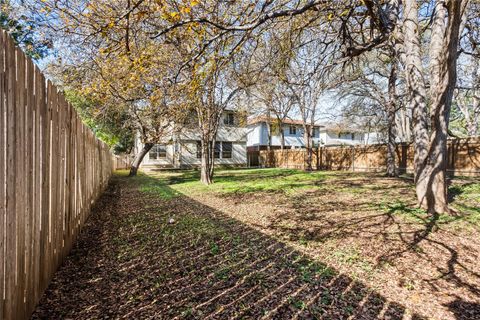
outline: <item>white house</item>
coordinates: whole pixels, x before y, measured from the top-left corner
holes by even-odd
[[[188,129],[174,135],[155,145],[144,158],[140,167],[145,169],[162,168],[190,168],[200,166],[201,162],[200,134],[198,130],[192,129]],[[247,137],[247,129],[240,125],[241,122],[238,114],[232,111],[226,111],[222,116],[221,121],[216,138],[215,151],[215,164],[222,166],[247,166],[247,151],[246,147]],[[138,137],[135,142],[135,153],[139,152],[143,145]]]
[[[355,145],[366,144],[370,140],[368,135],[362,131],[358,129],[349,127],[343,124],[331,124],[327,125],[322,125],[320,129],[320,145],[330,146],[337,145]]]
[[[367,136],[359,130],[338,125],[325,125],[315,124],[313,130],[313,142],[314,146],[329,145],[350,145],[365,144]],[[267,119],[264,117],[258,117],[249,120],[247,127],[247,148],[251,151],[267,149],[268,144],[268,132]],[[298,120],[286,119],[282,126],[284,134],[285,148],[300,148],[305,147],[304,135],[302,121]],[[281,137],[280,130],[273,129],[271,139],[271,148],[276,149],[281,148]],[[275,121],[272,118],[272,125]]]

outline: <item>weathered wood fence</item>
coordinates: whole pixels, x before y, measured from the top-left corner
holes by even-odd
[[[323,170],[346,170],[364,172],[381,172],[386,170],[386,162],[387,150],[386,145],[382,144],[377,145],[359,146],[342,146],[322,147],[314,150],[313,162],[312,165],[314,169]],[[480,176],[480,138],[457,139],[452,139],[448,141],[448,163],[447,172],[452,175],[461,176]],[[306,149],[292,149],[294,150],[255,151],[251,153],[251,157],[258,153],[258,161],[260,166],[269,167],[304,169],[306,165]],[[399,173],[413,173],[413,160],[414,150],[412,144],[398,144],[396,150],[396,167]]]
[[[27,319],[50,281],[52,276],[68,252],[88,214],[91,206],[106,186],[112,171],[112,156],[107,146],[95,138],[93,134],[82,122],[73,108],[51,82],[46,80],[37,67],[22,52],[5,33],[1,31],[0,38],[0,314],[1,319]]]
[[[130,169],[131,165],[131,164],[133,160],[132,156],[128,155],[129,154],[126,154],[122,155],[113,155],[113,166],[114,170],[121,170]]]

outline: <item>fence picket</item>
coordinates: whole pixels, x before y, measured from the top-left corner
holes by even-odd
[[[4,240],[6,231],[5,227],[6,211],[6,174],[5,170],[6,166],[5,164],[6,132],[6,115],[5,92],[6,94],[5,85],[5,74],[4,70],[5,66],[4,63],[6,46],[5,45],[4,34],[0,32],[0,303],[0,315],[4,315],[4,306],[3,302],[5,298],[4,294],[5,274],[4,270],[5,252],[5,244]]]
[[[106,186],[113,169],[114,159],[107,145],[96,139],[92,132],[82,124],[80,118],[65,98],[50,81],[46,81],[40,70],[15,46],[13,41],[3,30],[0,34],[0,262],[0,319],[28,319],[53,275],[67,254],[89,212],[90,207]]]
[[[312,165],[314,169],[329,170],[349,170],[359,172],[381,172],[386,170],[386,163],[387,147],[384,143],[375,145],[357,146],[325,146],[314,150]],[[471,138],[453,139],[448,139],[448,149],[447,153],[448,159],[447,174],[454,176],[480,176],[480,137],[469,137]],[[265,150],[249,152],[251,158],[258,157],[259,165],[266,167],[274,167],[294,169],[305,169],[306,149],[290,150],[286,150]],[[398,144],[396,152],[396,168],[400,174],[407,173],[413,173],[413,159],[414,149],[412,144]]]

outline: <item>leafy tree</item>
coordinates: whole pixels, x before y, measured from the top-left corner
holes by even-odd
[[[474,54],[472,48],[478,47],[478,2],[463,0],[435,0],[428,1],[406,0],[364,0],[342,1],[308,0],[264,1],[198,1],[176,0],[155,1],[127,0],[108,1],[58,0],[28,0],[51,15],[47,23],[53,25],[53,30],[67,35],[82,48],[78,66],[88,60],[91,66],[85,70],[103,70],[92,88],[99,94],[105,93],[110,97],[129,104],[134,109],[148,105],[155,109],[168,110],[172,104],[172,95],[165,94],[165,79],[171,79],[174,84],[183,83],[213,81],[211,76],[199,76],[198,70],[207,63],[232,60],[236,65],[238,56],[241,62],[248,65],[250,61],[246,56],[253,57],[264,42],[274,41],[273,34],[287,23],[295,30],[313,28],[312,36],[302,41],[302,45],[313,42],[325,44],[317,47],[330,57],[320,63],[316,70],[341,66],[347,63],[355,63],[357,59],[366,53],[391,47],[401,66],[406,83],[406,103],[413,112],[415,157],[414,161],[416,190],[419,205],[432,213],[449,212],[446,193],[446,145],[453,94],[456,86],[458,53]],[[150,53],[159,49],[158,56],[169,57],[164,71],[158,72],[158,63],[149,64],[159,57]],[[157,96],[166,97],[161,104],[148,102],[154,92],[163,92]],[[151,123],[161,123],[147,111]],[[161,81],[160,86],[151,76],[159,74]],[[212,113],[211,116],[214,122],[218,113]],[[144,63],[153,67],[144,68]],[[132,90],[127,89],[133,84]]]
[[[311,13],[313,22],[323,19],[333,22],[323,25],[326,31],[337,34],[340,51],[332,50],[333,56],[340,55],[335,63],[339,64],[381,47],[394,37],[399,39],[399,55],[405,67],[407,98],[408,103],[413,112],[415,156],[414,160],[416,191],[419,205],[431,212],[443,213],[448,212],[446,174],[448,125],[453,93],[457,78],[457,64],[459,44],[463,26],[462,21],[469,5],[469,0],[446,0],[428,1],[406,0],[401,2],[397,0],[379,1],[370,0],[342,2],[315,0],[309,1],[291,1],[281,2],[265,1],[251,7],[249,2],[239,10],[237,2],[228,2],[223,5],[231,8],[224,8],[226,20],[210,19],[207,11],[201,12],[197,17],[178,21],[159,32],[158,36],[177,29],[200,23],[215,27],[217,32],[210,35],[204,44],[208,45],[229,32],[250,35],[265,28],[275,26],[276,21],[283,21],[301,16],[308,18]],[[422,57],[422,45],[426,39],[424,31],[428,31],[427,48]],[[428,74],[430,85],[428,91],[425,79]],[[423,60],[429,62],[428,69],[424,69]],[[425,21],[426,29],[420,24]],[[234,14],[241,11],[241,16]]]
[[[120,129],[137,133],[144,147],[136,156],[131,166],[131,175],[135,175],[144,157],[156,142],[166,140],[170,142],[188,109],[185,100],[177,96],[177,68],[181,63],[179,58],[182,47],[182,43],[178,37],[172,36],[169,43],[161,45],[159,41],[151,38],[145,31],[149,29],[143,18],[146,12],[154,12],[161,13],[160,20],[174,19],[168,8],[154,2],[124,0],[120,1],[26,1],[27,6],[34,17],[41,23],[43,30],[56,40],[57,50],[62,58],[49,67],[65,88],[77,92],[82,96],[93,102],[87,117],[93,121],[92,126],[100,125],[102,133],[112,133],[112,126],[116,124]],[[119,142],[128,143],[127,135],[116,133],[112,136],[103,137],[108,140],[113,137],[122,138]]]
[[[9,0],[0,0],[0,28],[5,30],[14,40],[16,44],[22,47],[27,56],[28,56],[35,60],[41,59],[46,56],[51,46],[50,40],[41,40],[36,33],[36,21],[23,14],[14,12],[12,4]]]
[[[225,110],[234,108],[234,102],[239,93],[245,89],[246,84],[239,79],[235,74],[234,66],[231,60],[222,56],[219,50],[215,50],[211,55],[205,57],[204,63],[195,65],[188,80],[183,83],[183,92],[187,98],[190,106],[192,106],[198,125],[194,127],[200,131],[201,151],[201,181],[205,184],[211,184],[213,181],[216,138],[221,120]]]
[[[111,112],[107,116],[103,115],[100,118],[96,107],[96,103],[88,98],[83,96],[77,92],[72,90],[67,90],[65,93],[66,98],[74,107],[79,114],[85,124],[94,132],[97,137],[111,147],[116,154],[125,153],[130,153],[132,150],[134,142],[134,133],[133,129],[128,122],[128,115],[125,114],[116,110],[107,110]]]

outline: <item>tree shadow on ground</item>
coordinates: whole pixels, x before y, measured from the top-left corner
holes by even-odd
[[[364,284],[336,271],[325,264],[311,259],[287,245],[212,208],[185,196],[179,196],[166,200],[154,195],[140,192],[125,178],[112,178],[109,189],[98,201],[74,248],[54,278],[33,315],[32,319],[85,319],[89,318],[172,319],[346,319],[402,319],[407,313],[406,308],[397,302],[388,300]],[[424,319],[420,314],[413,314],[413,319]]]
[[[413,191],[409,184],[402,186],[391,178],[394,187],[372,188],[356,182],[329,180],[327,188],[307,193],[303,193],[289,199],[282,204],[282,209],[271,219],[266,227],[271,233],[292,241],[297,241],[319,247],[327,243],[334,243],[337,247],[345,244],[361,250],[366,260],[376,264],[371,267],[381,271],[383,266],[393,266],[398,274],[398,279],[405,278],[415,279],[435,297],[440,292],[442,298],[455,294],[467,296],[474,301],[480,301],[480,276],[478,265],[479,244],[473,235],[470,243],[464,237],[464,229],[456,229],[449,226],[460,221],[463,227],[471,225],[473,234],[478,234],[478,225],[468,222],[468,215],[460,213],[454,216],[438,215],[429,215],[425,212],[416,208],[414,204],[398,200],[403,193],[413,199]],[[347,190],[352,186],[358,190]],[[348,191],[342,196],[342,190]],[[368,194],[371,190],[377,193]],[[451,311],[455,313],[461,313],[461,311]]]
[[[214,182],[219,183],[224,183],[249,182],[257,180],[262,181],[270,179],[293,178],[298,177],[300,180],[309,174],[301,170],[289,169],[282,170],[265,168],[266,169],[238,169],[220,170],[216,171]],[[161,170],[159,174],[153,173],[157,180],[161,180],[169,185],[179,184],[198,181],[200,177],[200,172],[197,168],[192,170]],[[322,179],[321,175],[318,171],[312,173],[316,175],[316,179]]]
[[[446,305],[454,314],[457,320],[475,320],[480,319],[480,304],[471,302],[465,301],[459,298],[456,299],[456,300]]]

